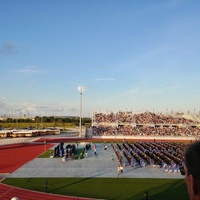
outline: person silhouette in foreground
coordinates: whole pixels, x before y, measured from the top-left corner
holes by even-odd
[[[185,161],[184,170],[181,171],[182,175],[185,175],[185,180],[187,188],[190,198],[190,200],[200,200],[200,141],[199,141],[190,145],[187,149],[185,153]]]

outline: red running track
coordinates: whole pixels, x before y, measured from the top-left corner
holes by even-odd
[[[0,200],[11,200],[12,197],[18,197],[19,199],[20,200],[41,200],[39,199],[46,200],[92,200],[88,198],[83,198],[67,196],[57,195],[45,193],[32,191],[15,187],[14,187],[0,183]]]
[[[41,144],[35,143],[21,143],[17,144],[7,145],[0,146],[0,173],[11,173],[18,169],[20,167],[41,154],[46,150],[50,149],[54,144],[46,144],[46,145],[39,143]]]

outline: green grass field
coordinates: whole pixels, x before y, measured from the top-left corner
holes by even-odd
[[[143,179],[121,178],[8,178],[2,181],[4,183],[15,186],[32,190],[40,191],[45,192],[45,186],[46,180],[48,183],[48,192],[57,194],[74,196],[81,197],[88,197],[97,199],[118,200],[144,200],[144,192],[147,191],[149,192],[149,200],[167,200],[171,199],[182,200],[190,200],[187,191],[184,179]]]

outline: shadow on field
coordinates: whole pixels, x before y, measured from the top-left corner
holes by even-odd
[[[166,184],[158,186],[159,187],[150,188],[147,190],[149,194],[148,200],[167,200],[172,199],[183,200],[187,200],[191,199],[189,197],[185,183],[183,180],[181,180],[173,184]],[[144,200],[146,199],[144,195],[145,191],[145,189],[144,188],[144,192],[141,192],[132,196],[129,198],[126,199],[128,200]]]
[[[61,187],[56,188],[50,191],[55,192],[56,192],[56,191],[67,187],[81,183],[89,180],[93,179],[93,177],[87,177],[89,178],[84,178],[80,180],[79,178],[79,180],[69,184],[64,185]]]

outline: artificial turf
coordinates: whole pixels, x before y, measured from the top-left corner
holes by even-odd
[[[118,200],[141,200],[145,199],[144,194],[145,191],[148,191],[149,195],[149,200],[167,200],[171,199],[182,200],[189,200],[189,196],[187,190],[184,179],[157,179],[125,178],[7,178],[3,180],[3,184],[4,183],[22,188],[39,191],[71,196],[84,197],[88,197],[97,199]],[[46,186],[48,182],[48,189]]]

